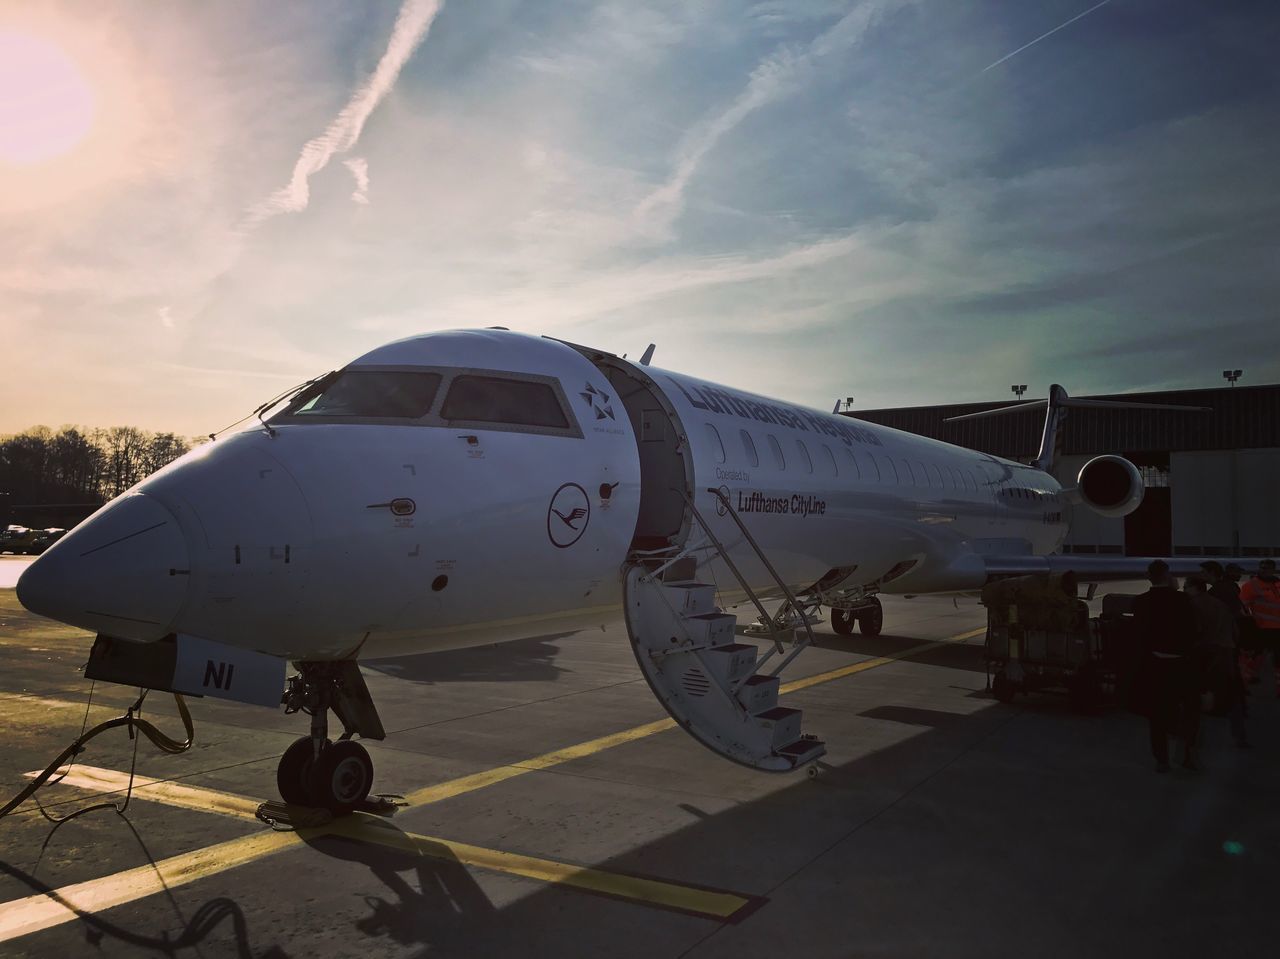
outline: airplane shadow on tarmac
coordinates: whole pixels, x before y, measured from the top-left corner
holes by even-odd
[[[375,941],[384,937],[402,945],[444,946],[465,945],[464,935],[494,914],[494,907],[466,866],[456,860],[446,847],[435,844],[421,853],[389,848],[384,842],[374,843],[327,835],[312,836],[301,833],[304,842],[322,855],[365,865],[390,893],[390,897],[358,892],[371,912],[354,923],[357,930]],[[367,828],[398,833],[406,846],[425,846],[423,840],[411,841],[392,823],[382,820],[367,823]]]
[[[708,955],[934,954],[940,942],[949,956],[1013,955],[1035,941],[1046,956],[1262,954],[1267,931],[1255,921],[1270,900],[1268,861],[1215,855],[1224,826],[1250,848],[1263,849],[1274,818],[1269,806],[1254,799],[1276,776],[1241,753],[1219,753],[1201,777],[1157,777],[1150,772],[1141,720],[1120,711],[1081,717],[1047,699],[1035,712],[994,703],[967,714],[850,702],[842,723],[855,716],[916,726],[917,734],[840,765],[822,764],[823,774],[710,815],[672,795],[657,800],[688,811],[695,821],[591,866],[596,869],[698,884],[766,898],[741,933],[733,925],[661,913],[638,905],[595,904],[583,893],[547,884],[496,910],[464,865],[332,838],[312,842],[318,852],[364,863],[395,897],[365,895],[371,913],[353,924],[368,940],[350,943],[375,955],[380,937],[423,946],[414,956],[546,955],[673,956],[706,949]],[[619,802],[617,789],[597,767],[580,784],[584,803]],[[680,782],[695,791],[701,762],[679,772]],[[559,855],[553,835],[540,854]],[[833,724],[842,707],[823,704]],[[1100,798],[1104,782],[1114,800]]]
[[[568,631],[462,649],[427,653],[387,659],[361,660],[360,666],[395,678],[430,685],[440,683],[467,682],[554,681],[566,670],[553,663],[560,650],[555,641],[574,634]]]

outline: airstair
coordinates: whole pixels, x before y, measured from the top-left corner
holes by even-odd
[[[658,699],[681,726],[707,747],[731,760],[760,770],[784,772],[812,762],[826,753],[822,741],[801,732],[801,710],[779,705],[780,674],[813,639],[807,618],[800,618],[802,630],[778,627],[778,617],[771,617],[703,516],[690,501],[688,506],[702,533],[702,539],[673,553],[634,552],[624,573],[627,629],[641,670]],[[736,617],[715,606],[717,586],[698,580],[717,556],[728,568],[769,627],[764,655],[755,644],[737,642]],[[726,497],[718,490],[710,489],[727,515],[731,517],[794,610],[799,604],[768,561]],[[776,656],[782,657],[770,673],[762,670]]]

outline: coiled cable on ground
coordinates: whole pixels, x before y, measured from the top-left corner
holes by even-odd
[[[92,688],[81,733],[64,751],[11,800],[0,808],[0,818],[5,817],[51,780],[55,783],[66,777],[70,771],[70,767],[54,778],[63,764],[70,759],[72,763],[88,742],[110,729],[125,726],[134,745],[128,786],[124,803],[118,806],[111,802],[97,803],[63,817],[53,817],[41,805],[40,810],[46,819],[59,824],[95,809],[110,808],[121,814],[127,809],[132,793],[139,732],[163,752],[173,754],[184,752],[192,745],[194,734],[192,717],[182,696],[177,693],[173,694],[186,735],[185,741],[176,740],[160,730],[152,723],[141,718],[141,710],[148,691],[142,690],[138,699],[122,716],[100,723],[86,731],[83,725],[87,722],[92,696]]]

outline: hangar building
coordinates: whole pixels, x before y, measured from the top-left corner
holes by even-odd
[[[1073,486],[1080,467],[1093,456],[1111,452],[1126,457],[1141,469],[1147,487],[1141,508],[1123,519],[1105,519],[1084,508],[1076,510],[1063,552],[1144,556],[1203,555],[1280,556],[1280,384],[1086,397],[1092,399],[1207,407],[1208,413],[1135,409],[1070,409],[1063,427],[1055,475],[1064,486]],[[849,411],[848,416],[1028,463],[1037,453],[1044,420],[1043,408],[955,424],[944,422],[947,418],[1012,405],[1012,398],[1005,401],[908,408]]]

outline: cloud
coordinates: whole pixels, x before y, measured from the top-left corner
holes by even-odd
[[[442,5],[440,0],[405,0],[398,15],[385,51],[373,72],[323,133],[307,142],[297,160],[290,182],[250,209],[245,219],[244,227],[251,228],[276,215],[299,212],[307,208],[310,198],[310,178],[325,168],[335,154],[347,152],[355,146],[370,115],[393,87],[407,61],[425,38]],[[358,186],[361,179],[353,166]]]
[[[171,307],[168,305],[160,307],[157,311],[157,316],[162,326],[168,329],[173,329],[175,325]]]
[[[351,196],[352,201],[361,205],[367,205],[369,202],[367,194],[369,187],[368,162],[364,157],[354,157],[344,161],[344,164],[352,174],[356,187]]]

